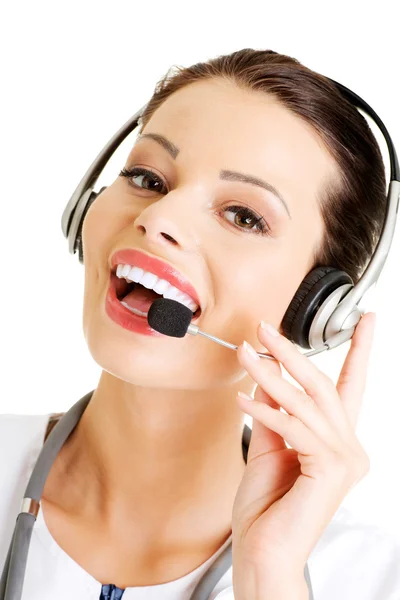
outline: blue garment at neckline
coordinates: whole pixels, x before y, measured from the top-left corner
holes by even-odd
[[[113,584],[104,584],[101,589],[101,593],[99,599],[100,600],[120,600],[122,597],[125,590],[118,587]]]

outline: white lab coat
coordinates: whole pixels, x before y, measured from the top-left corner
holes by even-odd
[[[400,600],[400,542],[375,525],[364,522],[344,507],[339,507],[309,557],[308,563],[315,600]],[[2,571],[12,533],[27,483],[42,445],[49,415],[0,415],[0,572]],[[22,600],[97,600],[101,599],[102,584],[88,573],[58,546],[47,528],[40,510],[32,534],[24,583]],[[214,555],[192,572],[178,579],[164,584],[127,588],[122,595],[122,600],[188,600],[197,583],[208,567],[230,542],[230,537]],[[232,567],[219,580],[208,600],[234,600],[232,581]]]

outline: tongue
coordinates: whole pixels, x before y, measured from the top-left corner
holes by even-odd
[[[125,304],[126,303],[129,307],[134,308],[147,313],[151,305],[155,299],[161,297],[161,296],[154,291],[145,287],[140,284],[136,283],[134,289],[125,296],[122,300]]]

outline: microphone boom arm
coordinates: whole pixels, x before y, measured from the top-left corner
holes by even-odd
[[[345,341],[343,338],[349,339],[349,330],[341,331],[326,342],[324,344],[322,348],[310,351],[303,354],[304,356],[309,357],[331,349],[339,345]],[[199,334],[217,343],[233,350],[237,350],[238,346],[220,339],[220,338],[204,332],[200,330],[198,326],[191,324],[188,327],[187,333],[194,335]],[[278,360],[270,354],[257,352],[258,356],[262,358],[267,358],[271,360]]]

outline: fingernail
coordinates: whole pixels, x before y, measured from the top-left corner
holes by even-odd
[[[254,348],[246,341],[244,341],[243,344],[243,346],[247,352],[250,357],[254,359],[259,360],[260,358]]]
[[[280,335],[279,333],[272,325],[261,320],[260,322],[261,328],[274,337],[278,337]]]
[[[254,399],[254,398],[247,394],[241,391],[240,391],[236,393],[239,397],[244,399],[248,401],[253,401]]]

